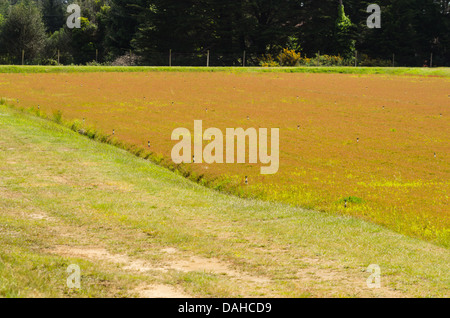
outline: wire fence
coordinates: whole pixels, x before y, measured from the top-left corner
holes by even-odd
[[[81,65],[86,64],[90,65],[95,64],[126,66],[162,66],[195,67],[230,67],[261,66],[263,62],[268,62],[269,56],[261,54],[251,53],[244,51],[240,53],[220,53],[212,51],[198,52],[178,52],[171,50],[164,52],[145,52],[138,54],[130,50],[124,51],[122,55],[111,61],[105,61],[106,53],[94,49],[90,51],[85,51],[78,61],[72,57],[70,53],[57,51],[48,58],[30,58],[25,50],[12,56],[7,54],[0,55],[0,64],[25,65],[68,65],[72,64]],[[356,51],[354,56],[348,59],[317,53],[310,57],[303,55],[298,61],[298,66],[339,66],[398,67],[402,66],[419,67],[436,67],[450,66],[450,57],[432,53],[412,54],[385,54],[371,57],[363,52]],[[276,66],[278,62],[276,56],[271,58],[274,63],[269,66]]]
[[[176,52],[171,50],[168,52],[147,52],[141,57],[134,61],[134,64],[146,66],[182,66],[231,67],[260,66],[265,62],[267,63],[269,59],[268,55],[251,53],[244,51],[240,53],[221,53],[210,51],[196,53]],[[412,54],[386,54],[375,56],[370,56],[363,52],[356,51],[354,57],[346,59],[337,59],[333,56],[317,53],[310,56],[302,56],[298,62],[299,66],[342,66],[397,67],[401,66],[424,67],[450,66],[450,59],[443,56],[432,53]],[[276,56],[272,58],[275,63],[279,62]],[[132,52],[124,55],[132,56]]]
[[[199,67],[204,66],[208,67],[221,66],[237,67],[242,66],[258,66],[260,60],[264,57],[253,54],[247,54],[245,51],[240,54],[232,53],[220,53],[207,51],[205,52],[178,52],[170,50],[167,52],[146,52],[139,55],[131,51],[124,52],[123,55],[109,63],[113,65],[121,65],[128,66],[132,65],[149,66]],[[104,63],[101,55],[99,58],[94,60],[95,62]]]

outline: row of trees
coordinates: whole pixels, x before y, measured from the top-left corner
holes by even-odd
[[[374,1],[348,0],[237,0],[232,1],[214,0],[68,0],[0,0],[0,63],[19,63],[23,52],[27,63],[55,63],[58,50],[60,62],[64,64],[83,64],[96,60],[100,62],[110,62],[132,51],[143,64],[166,65],[168,51],[201,55],[208,51],[215,52],[217,58],[216,63],[231,65],[241,63],[242,52],[246,52],[248,64],[255,64],[262,55],[279,53],[283,48],[293,49],[307,56],[313,56],[317,53],[353,58],[356,49],[363,56],[381,59],[391,59],[394,53],[398,65],[422,66],[433,52],[434,65],[450,65],[450,0],[378,0],[382,13],[382,24],[380,29],[369,29],[366,23],[369,14],[365,10]],[[65,21],[70,14],[66,12],[67,4],[77,3],[82,9],[81,28],[69,29]]]

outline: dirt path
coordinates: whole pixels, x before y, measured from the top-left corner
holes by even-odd
[[[166,260],[162,266],[155,265],[141,259],[131,258],[124,254],[112,254],[102,247],[83,247],[61,246],[55,246],[50,252],[66,257],[70,257],[81,258],[96,262],[117,264],[124,270],[150,275],[160,272],[176,271],[183,272],[205,272],[220,275],[227,275],[231,279],[242,281],[248,283],[265,284],[270,282],[270,278],[249,275],[232,269],[229,265],[215,258],[208,258],[192,255],[187,255],[174,248],[170,248],[162,249],[160,252],[168,256]],[[177,298],[188,298],[192,297],[183,291],[168,285],[158,284],[141,285],[136,289],[131,292],[138,292],[140,297]]]
[[[65,224],[58,218],[41,211],[26,213],[22,211],[17,213],[17,217],[37,220],[48,223],[49,231],[55,237],[64,241],[69,240],[78,244],[56,244],[48,248],[45,252],[71,258],[79,258],[90,261],[110,269],[117,265],[123,271],[148,277],[157,281],[149,284],[143,283],[129,290],[130,295],[136,295],[140,298],[189,298],[198,297],[174,285],[164,283],[164,274],[200,272],[211,274],[231,280],[241,286],[242,297],[254,297],[254,291],[259,288],[263,288],[266,292],[272,290],[277,282],[277,279],[247,273],[236,269],[230,264],[216,258],[208,258],[186,252],[173,247],[161,247],[153,249],[152,253],[159,256],[160,261],[154,262],[135,256],[131,257],[123,253],[113,253],[109,251],[101,240],[90,235],[91,229],[77,227]],[[325,283],[330,282],[330,289],[337,283],[341,284],[358,297],[383,297],[394,298],[405,297],[403,293],[384,286],[378,290],[369,289],[366,285],[366,281],[350,270],[342,270],[338,263],[319,257],[313,258],[303,257],[302,261],[305,266],[299,269],[295,275],[288,281],[307,290],[314,287],[318,282]],[[138,232],[128,233],[119,232],[115,235],[122,237],[136,238],[143,234]],[[280,296],[275,292],[268,297],[275,297]],[[101,235],[105,235],[109,229],[105,229]],[[126,248],[125,244],[122,248]]]

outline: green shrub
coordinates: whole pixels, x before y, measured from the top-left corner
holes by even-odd
[[[344,66],[349,64],[350,63],[343,58],[344,57],[338,56],[322,55],[316,54],[316,56],[312,58],[306,58],[306,57],[301,59],[300,62],[301,65],[310,66]]]
[[[90,61],[92,62],[88,62],[87,61],[86,66],[109,66],[112,64],[107,62],[101,63],[100,63],[96,61]]]
[[[387,67],[392,66],[392,61],[390,60],[385,60],[377,58],[374,59],[369,57],[367,54],[361,54],[358,64],[361,66],[374,67]]]
[[[41,60],[40,60],[38,64],[48,66],[57,66],[58,64],[58,62],[56,60],[52,59],[43,59]]]

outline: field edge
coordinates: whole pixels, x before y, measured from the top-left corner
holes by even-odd
[[[6,65],[0,65],[0,73],[20,73],[24,74],[31,73],[81,73],[110,72],[220,72],[243,73],[319,73],[342,74],[376,75],[425,76],[450,77],[450,68],[446,67],[429,68],[397,67],[342,67],[338,66],[302,67],[238,67],[188,67],[174,66],[170,67],[138,66],[68,66],[28,66]]]

